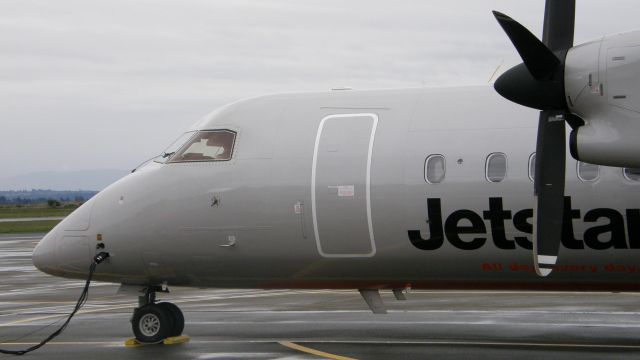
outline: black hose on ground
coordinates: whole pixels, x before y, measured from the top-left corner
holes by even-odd
[[[23,355],[38,349],[61,334],[66,328],[70,321],[80,308],[84,305],[88,298],[89,287],[97,265],[109,257],[109,253],[105,252],[101,252],[94,257],[92,263],[89,268],[88,276],[82,292],[73,310],[62,325],[54,332],[39,343],[23,350],[12,350],[0,349],[0,353],[14,355]]]

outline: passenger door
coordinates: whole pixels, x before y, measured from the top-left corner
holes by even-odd
[[[378,115],[371,113],[341,114],[327,116],[320,121],[317,132],[313,156],[312,177],[312,210],[314,233],[319,253],[325,257],[371,257],[376,253],[371,214],[371,166],[372,154],[378,120]]]

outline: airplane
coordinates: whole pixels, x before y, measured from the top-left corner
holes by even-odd
[[[491,86],[364,91],[340,90],[325,92],[269,95],[236,102],[220,108],[197,122],[157,157],[95,195],[47,234],[33,251],[33,262],[40,271],[60,277],[84,279],[95,254],[109,255],[95,270],[94,280],[121,284],[122,290],[138,294],[139,303],[132,314],[132,330],[138,342],[153,343],[182,333],[185,319],[176,304],[156,301],[156,294],[176,286],[228,288],[293,289],[358,289],[374,313],[386,312],[378,291],[391,289],[399,300],[404,289],[640,291],[640,148],[639,74],[640,31],[616,34],[573,47],[575,1],[546,1],[543,41],[505,14],[493,13],[524,61],[504,74]],[[566,127],[573,129],[567,141]]]

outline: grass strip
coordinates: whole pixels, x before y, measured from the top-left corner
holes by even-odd
[[[76,208],[36,208],[24,207],[20,208],[16,207],[0,207],[0,218],[13,218],[36,217],[63,217],[69,215]]]
[[[57,220],[39,220],[37,221],[9,222],[0,222],[0,234],[9,234],[32,233],[44,233],[48,232],[56,225],[61,221]]]

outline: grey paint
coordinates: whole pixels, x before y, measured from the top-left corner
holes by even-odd
[[[325,257],[354,257],[375,255],[375,241],[371,224],[370,203],[370,167],[372,155],[372,146],[375,139],[375,127],[379,118],[374,114],[332,115],[323,119],[320,123],[316,140],[312,173],[312,210],[314,233],[320,254]]]
[[[91,252],[99,233],[112,257],[98,268],[96,279],[131,284],[167,283],[171,286],[291,288],[490,288],[637,289],[638,273],[606,271],[608,264],[619,264],[628,269],[636,265],[639,249],[575,250],[561,248],[559,265],[581,265],[571,271],[557,271],[543,280],[534,274],[531,251],[520,247],[509,251],[497,248],[492,238],[489,221],[483,220],[487,235],[460,235],[465,242],[479,236],[487,238],[485,245],[476,250],[459,250],[446,241],[439,250],[424,251],[412,246],[406,231],[418,229],[427,237],[427,198],[441,198],[443,218],[459,209],[470,209],[482,217],[491,197],[502,197],[504,209],[513,213],[533,207],[533,186],[528,176],[528,159],[534,150],[537,113],[506,102],[488,87],[466,88],[368,91],[338,91],[323,93],[272,95],[231,104],[198,122],[192,129],[230,129],[238,132],[233,160],[227,162],[150,164],[116,182],[70,216],[43,239],[34,252],[34,263],[42,270],[55,275],[82,278],[85,273],[65,265],[65,255],[49,256],[56,243],[69,233],[88,236]],[[374,256],[360,256],[369,249],[363,243],[361,180],[355,180],[354,207],[339,207],[331,188],[322,194],[324,203],[320,204],[320,235],[323,246],[322,230],[332,234],[325,244],[336,253],[355,253],[346,257],[324,257],[318,250],[310,208],[312,164],[315,142],[321,120],[330,115],[376,113],[378,121],[371,161],[371,218],[376,250]],[[567,159],[567,193],[583,217],[587,209],[612,208],[624,216],[626,209],[638,208],[640,197],[637,184],[624,179],[619,168],[602,167],[597,182],[582,182],[577,179],[575,160]],[[424,179],[424,161],[429,154],[443,154],[448,161],[445,182],[429,185]],[[498,183],[487,182],[484,171],[486,157],[496,151],[508,155],[507,179]],[[340,181],[351,182],[350,176],[361,176],[361,170],[320,163],[324,173],[316,188]],[[339,153],[354,155],[347,161],[362,164],[362,140],[340,143]],[[602,223],[602,218],[594,223],[575,220],[575,236],[582,239],[585,229]],[[68,228],[77,218],[91,218],[88,230],[71,232]],[[526,236],[506,220],[506,237]],[[368,133],[367,127],[354,129],[345,121],[345,127],[353,137]],[[501,271],[483,269],[483,264],[502,264]],[[211,206],[213,196],[220,198],[220,206]],[[348,229],[353,228],[353,237],[345,237]]]

